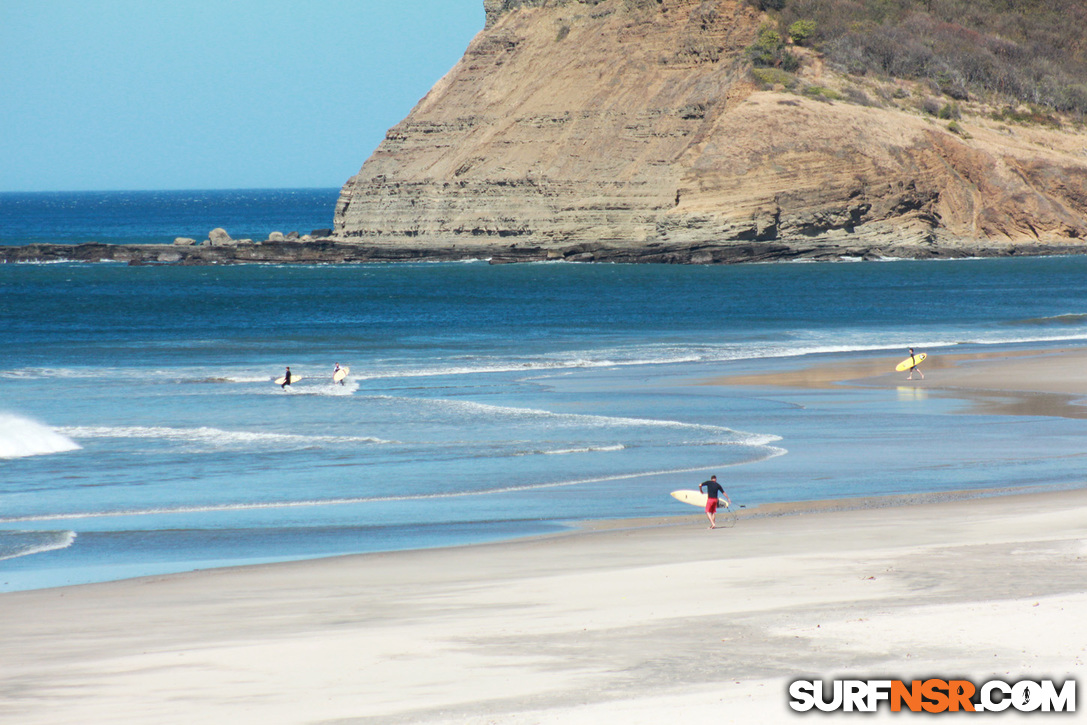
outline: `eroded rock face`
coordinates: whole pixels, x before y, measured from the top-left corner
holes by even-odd
[[[746,73],[739,56],[757,29],[757,16],[740,2],[721,3],[722,12],[703,17],[695,0],[669,0],[659,5],[609,0],[598,3],[535,3],[506,11],[494,26],[476,37],[459,63],[431,91],[403,122],[392,128],[358,175],[345,185],[337,208],[334,235],[359,242],[402,239],[445,244],[457,239],[540,244],[609,240],[642,241],[655,237],[658,216],[674,206],[680,175],[679,159],[697,140],[715,103],[726,104],[729,93]]]
[[[1087,153],[1087,142],[1056,131],[972,128],[968,140],[921,116],[897,110],[816,101],[785,93],[755,92],[742,50],[754,41],[761,21],[757,12],[738,0],[485,0],[489,26],[473,40],[463,58],[386,138],[341,192],[332,236],[340,241],[427,249],[466,245],[499,250],[520,247],[567,250],[580,243],[638,250],[708,247],[696,254],[714,259],[715,246],[782,248],[840,244],[851,251],[929,257],[933,248],[1074,243],[1087,236]]]
[[[231,245],[236,243],[225,229],[221,228],[215,228],[209,232],[207,243],[213,246],[220,246]]]

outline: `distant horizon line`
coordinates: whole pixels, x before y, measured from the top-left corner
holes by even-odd
[[[85,193],[89,194],[116,193],[150,193],[173,192],[188,192],[233,191],[237,192],[256,191],[312,191],[341,190],[343,185],[338,186],[258,187],[206,187],[202,188],[192,187],[181,188],[129,189],[67,189],[45,190],[0,190],[0,195],[15,194],[74,194]]]

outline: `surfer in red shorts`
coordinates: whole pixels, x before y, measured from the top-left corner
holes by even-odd
[[[716,524],[715,517],[719,500],[719,496],[722,497],[727,507],[731,505],[731,501],[728,495],[718,483],[716,475],[713,475],[709,480],[702,483],[699,487],[700,492],[704,489],[707,494],[707,500],[705,510],[710,523],[710,529],[716,528]]]

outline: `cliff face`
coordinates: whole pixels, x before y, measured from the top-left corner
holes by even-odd
[[[708,250],[701,261],[717,261],[716,250],[743,248],[806,246],[839,246],[845,253],[927,256],[935,251],[1028,244],[1074,244],[1087,235],[1087,136],[1057,131],[964,122],[969,138],[918,114],[755,89],[743,51],[758,35],[760,15],[739,0],[485,0],[487,27],[474,39],[463,58],[386,138],[342,191],[336,211],[334,237],[345,242],[420,247],[566,248],[586,242],[648,251],[659,248]]]

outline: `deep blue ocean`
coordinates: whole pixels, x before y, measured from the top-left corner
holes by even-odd
[[[21,245],[33,243],[83,243],[172,244],[176,237],[204,240],[212,229],[222,227],[235,239],[265,240],[271,232],[307,234],[314,230],[330,228],[340,189],[283,189],[279,190],[243,190],[84,192],[0,192],[0,245]]]
[[[853,358],[904,357],[906,346],[938,354],[1084,344],[1087,339],[1087,257],[1070,258],[725,266],[428,263],[328,266],[132,267],[114,264],[0,264],[0,592],[230,565],[498,540],[559,530],[582,519],[698,514],[667,495],[717,474],[737,504],[1012,487],[1061,487],[1082,484],[1084,420],[979,415],[964,400],[916,387],[807,390],[702,385],[718,375],[779,370]],[[210,198],[234,197],[241,209],[192,207],[192,219],[148,217],[148,206],[101,195],[112,216],[88,222],[84,195],[47,195],[53,212],[0,233],[3,240],[123,240],[122,228],[146,239],[197,236],[218,225],[237,236],[331,225],[332,192],[321,209],[292,192],[200,192]],[[289,366],[298,380],[287,390],[271,382]],[[335,363],[351,367],[344,386],[330,380]],[[281,215],[263,224],[269,208]]]

